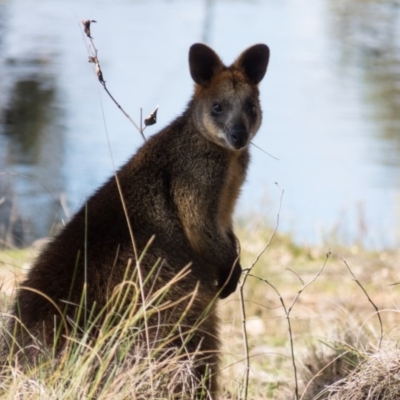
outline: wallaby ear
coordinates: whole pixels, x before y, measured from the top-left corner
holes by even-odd
[[[191,76],[195,83],[205,87],[209,85],[213,76],[224,68],[224,66],[218,55],[209,47],[203,44],[197,43],[191,46],[189,52],[189,63]]]
[[[263,44],[258,44],[249,48],[243,52],[235,62],[234,66],[238,68],[248,77],[249,81],[253,84],[258,84],[263,78],[266,72],[269,60],[270,51],[267,45]]]

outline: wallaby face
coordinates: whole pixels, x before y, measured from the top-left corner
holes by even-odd
[[[195,122],[199,130],[210,140],[221,146],[235,150],[239,150],[246,147],[255,135],[261,124],[261,110],[259,100],[259,94],[257,86],[264,76],[266,71],[269,59],[269,48],[263,44],[255,45],[244,51],[234,63],[229,67],[224,66],[217,54],[210,48],[202,44],[195,44],[190,48],[189,61],[191,75],[196,84],[195,97],[196,110],[195,115]]]

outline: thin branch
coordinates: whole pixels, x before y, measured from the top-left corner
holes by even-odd
[[[383,325],[380,314],[380,311],[376,305],[372,300],[365,289],[360,282],[355,276],[348,264],[342,257],[341,259],[351,274],[354,280],[362,290],[366,296],[368,300],[372,305],[376,311],[377,316],[379,321],[380,329],[380,337],[378,345],[379,349],[381,346],[383,338]]]
[[[254,143],[252,142],[249,143],[251,144],[258,149],[267,155],[276,160],[278,161],[280,160],[276,157],[267,152],[263,149]]]
[[[297,294],[288,310],[287,314],[288,328],[289,328],[290,344],[292,360],[295,382],[295,399],[298,400],[299,396],[298,380],[297,373],[297,368],[295,360],[294,349],[294,342],[292,333],[291,329],[290,318],[290,314],[294,306],[302,292],[320,276],[323,271],[328,260],[331,254],[329,250],[322,266],[320,270],[314,278],[301,288]]]
[[[107,87],[106,88],[106,83],[107,82],[103,81],[101,82],[106,92],[113,101],[115,104],[128,119],[140,133],[144,141],[146,141],[146,137],[145,137],[142,129],[141,131],[138,125],[137,125],[129,115],[116,100],[109,91]]]
[[[268,248],[276,233],[279,225],[280,215],[281,210],[282,206],[284,191],[284,189],[281,189],[281,193],[280,198],[279,207],[277,215],[277,219],[275,227],[272,233],[268,242],[257,256],[256,258],[249,268],[244,271],[246,272],[251,272],[251,271],[255,265],[256,265],[260,258]],[[247,280],[247,275],[245,272],[245,275],[243,279],[243,284],[241,285],[244,285],[246,278]]]
[[[244,286],[246,282],[247,278],[256,264],[269,246],[274,237],[276,233],[278,228],[284,190],[282,189],[281,191],[279,207],[277,215],[277,219],[275,227],[272,233],[268,242],[257,256],[255,260],[250,267],[243,271],[243,279],[239,286],[240,288],[239,294],[240,296],[240,300],[242,320],[242,330],[244,341],[244,349],[246,361],[246,367],[244,379],[244,395],[243,399],[247,400],[248,396],[249,375],[250,371],[250,359],[248,338],[246,326],[246,313],[244,297]]]
[[[286,270],[294,274],[299,280],[304,287],[304,282],[303,280],[296,272],[289,268],[286,268]]]
[[[292,309],[297,301],[297,300],[303,291],[314,282],[316,281],[316,280],[322,273],[331,254],[330,248],[326,254],[325,259],[318,273],[307,283],[305,285],[303,284],[302,288],[299,290],[296,296],[293,300],[291,305],[288,310],[289,314],[290,313]]]
[[[330,256],[332,252],[328,251],[322,266],[316,275],[307,283],[303,285],[294,298],[289,308],[287,308],[282,296],[276,287],[270,282],[266,279],[250,274],[249,276],[253,277],[269,285],[275,292],[278,296],[281,303],[287,320],[289,336],[291,353],[291,357],[294,375],[295,387],[295,400],[299,400],[299,390],[298,383],[297,368],[295,359],[293,335],[290,317],[291,312],[301,293],[319,277],[323,271]]]
[[[106,85],[106,81],[104,79],[103,74],[98,56],[98,50],[94,44],[93,38],[90,31],[90,26],[92,22],[98,22],[94,20],[83,20],[82,23],[84,27],[84,31],[89,40],[91,44],[88,48],[89,55],[88,59],[89,63],[95,64],[95,71],[98,78],[104,89],[111,99],[115,104],[134,126],[138,130],[142,137],[145,142],[146,140],[143,131],[133,120],[129,115],[116,100],[112,95],[108,89]]]

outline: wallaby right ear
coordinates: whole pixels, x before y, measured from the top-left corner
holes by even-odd
[[[270,52],[269,47],[264,44],[258,44],[253,46],[252,46],[243,52],[235,62],[234,65],[238,68],[242,70],[252,84],[257,85],[263,78],[266,72],[269,60]]]
[[[189,64],[191,76],[195,83],[199,84],[201,86],[205,87],[209,85],[213,77],[216,73],[221,71],[224,67],[223,63],[217,54],[209,47],[203,44],[197,43],[191,46],[189,52]]]

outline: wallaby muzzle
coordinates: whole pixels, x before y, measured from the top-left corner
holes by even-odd
[[[241,122],[239,122],[234,124],[232,128],[228,131],[227,136],[227,140],[229,144],[232,148],[237,150],[246,147],[248,143],[249,135],[248,131],[244,124]]]

